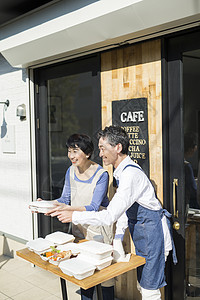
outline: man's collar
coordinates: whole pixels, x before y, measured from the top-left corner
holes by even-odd
[[[124,159],[123,159],[116,169],[115,169],[113,174],[116,179],[118,179],[125,166],[128,164],[131,164],[133,162],[129,156],[128,156]]]

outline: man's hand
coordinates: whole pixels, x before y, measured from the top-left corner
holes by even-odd
[[[45,215],[53,217],[57,217],[59,221],[61,221],[63,223],[68,223],[72,221],[72,215],[73,211],[71,210],[71,206],[63,203],[55,202],[54,204],[55,208],[48,211]]]
[[[57,216],[58,220],[62,222],[63,223],[67,223],[72,222],[72,219],[73,211],[66,211],[68,210],[60,212]]]
[[[62,210],[56,209],[58,210],[54,209],[56,210],[51,210],[51,213],[49,212],[44,215],[47,215],[53,217],[57,217],[59,221],[61,221],[63,223],[70,223],[72,221],[72,217],[73,211],[66,210]]]

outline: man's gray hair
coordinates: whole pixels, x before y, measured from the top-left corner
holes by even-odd
[[[122,145],[122,149],[121,153],[124,154],[128,154],[129,140],[128,133],[127,135],[126,131],[119,126],[111,125],[113,126],[105,127],[103,130],[99,131],[97,135],[98,139],[103,138],[107,138],[108,141],[110,145],[114,147],[115,146],[120,143]]]

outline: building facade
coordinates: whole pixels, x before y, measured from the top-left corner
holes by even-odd
[[[70,134],[81,131],[92,136],[95,144],[94,160],[101,163],[98,153],[96,134],[99,129],[107,125],[116,124],[124,127],[130,138],[129,155],[142,166],[154,185],[159,201],[173,214],[174,236],[179,262],[177,266],[173,266],[169,258],[166,272],[168,285],[163,292],[163,299],[186,299],[190,296],[197,297],[200,286],[198,279],[199,260],[198,255],[198,228],[199,191],[198,187],[199,169],[199,113],[200,109],[198,87],[200,79],[200,1],[170,1],[146,0],[106,1],[102,0],[74,1],[62,0],[58,1],[44,1],[40,7],[24,7],[15,15],[5,15],[6,8],[2,7],[4,14],[0,28],[0,113],[1,131],[0,154],[0,204],[0,230],[1,252],[9,254],[27,241],[38,236],[44,236],[51,231],[67,229],[66,225],[62,225],[58,221],[41,215],[33,216],[28,209],[29,203],[39,197],[46,199],[55,199],[59,197],[62,189],[65,172],[69,166],[66,156],[65,141]],[[138,299],[135,271],[118,278],[116,285],[116,294],[119,299]],[[195,183],[193,200],[188,200],[192,193],[191,189],[187,187],[187,164],[191,167]],[[185,152],[188,135],[195,138],[196,151],[189,154]],[[111,200],[114,191],[112,168],[107,167],[110,177],[109,196]],[[135,251],[127,232],[124,242],[127,251]],[[15,8],[14,3],[9,7],[9,11]]]

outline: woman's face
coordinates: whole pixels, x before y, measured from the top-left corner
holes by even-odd
[[[77,167],[79,166],[80,167],[85,165],[85,164],[88,160],[88,155],[87,155],[78,147],[74,148],[68,148],[68,156],[73,165]]]

